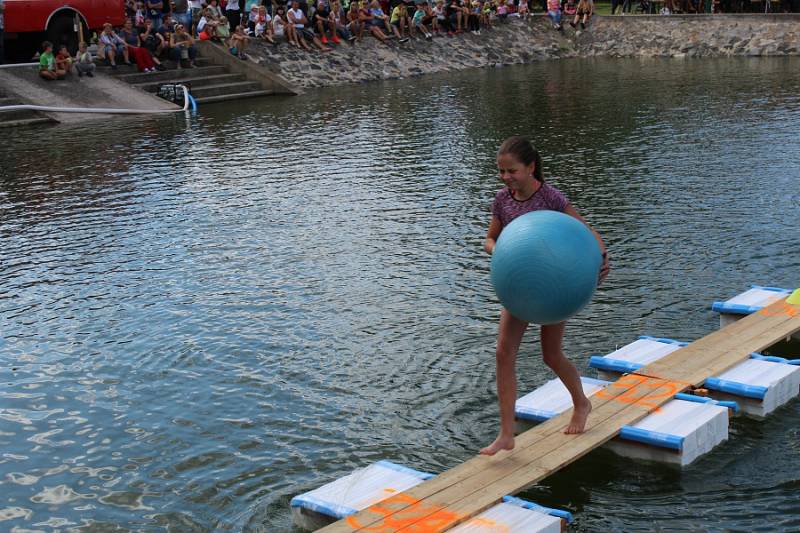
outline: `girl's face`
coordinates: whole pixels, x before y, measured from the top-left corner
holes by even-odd
[[[512,155],[507,153],[504,153],[497,156],[497,161],[499,176],[506,186],[513,191],[518,191],[527,186],[531,185],[535,179],[533,175],[535,164],[525,165]]]

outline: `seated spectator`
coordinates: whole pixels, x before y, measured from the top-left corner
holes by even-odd
[[[498,0],[496,8],[497,17],[504,23],[507,19],[509,14],[509,10],[506,4],[505,0]]]
[[[178,69],[185,68],[193,68],[197,52],[196,48],[194,44],[194,40],[183,25],[179,24],[175,26],[175,32],[170,34],[170,58],[176,61]]]
[[[99,45],[103,51],[102,56],[106,59],[113,69],[117,69],[116,58],[119,54],[123,57],[125,64],[130,65],[132,64],[129,59],[128,51],[124,41],[114,32],[111,23],[104,23],[103,30],[99,37]]]
[[[339,0],[332,0],[330,12],[331,10],[330,20],[336,32],[336,35],[352,43],[356,38],[354,34],[350,30],[346,14]]]
[[[292,0],[292,7],[288,12],[289,23],[293,25],[296,33],[298,37],[298,41],[305,50],[311,50],[306,41],[310,41],[321,51],[325,53],[332,50],[321,42],[308,27],[308,20],[305,14],[300,8],[299,0]]]
[[[216,34],[217,38],[223,42],[226,42],[230,37],[230,25],[227,17],[223,16],[220,19],[218,24],[216,28]]]
[[[356,41],[361,42],[363,36],[365,25],[362,21],[359,12],[358,4],[356,0],[351,0],[349,8],[347,12],[347,25],[351,34]]]
[[[461,8],[457,0],[448,0],[445,6],[445,12],[449,28],[448,36],[449,35],[457,34],[462,32],[462,16],[463,16]]]
[[[243,25],[237,26],[228,43],[229,51],[240,59],[245,60],[248,58],[245,52],[250,39],[245,33]]]
[[[75,60],[75,67],[79,77],[81,77],[85,74],[89,77],[94,77],[94,73],[96,66],[93,60],[91,53],[88,51],[86,42],[81,41],[79,44],[79,48]]]
[[[407,42],[409,38],[403,38],[396,27],[390,24],[390,17],[384,13],[378,0],[372,0],[369,11],[372,17],[372,22],[373,26],[384,27],[389,34],[393,33],[402,42]]]
[[[404,43],[403,38],[404,34],[408,37],[410,37],[411,31],[411,23],[405,3],[400,3],[393,8],[390,19],[390,23],[395,34],[400,41]]]
[[[448,20],[445,13],[444,0],[437,0],[436,4],[432,11],[435,16],[434,28],[436,32],[443,31],[447,32],[450,35],[452,35]]]
[[[297,46],[297,44],[290,39],[285,16],[285,8],[282,6],[278,6],[275,11],[275,14],[272,20],[273,38],[275,40],[276,44],[285,39],[291,45]]]
[[[169,58],[169,44],[172,36],[175,32],[177,25],[174,23],[169,15],[168,15],[163,18],[162,26],[157,28],[157,32],[162,38],[165,45],[163,53]]]
[[[145,24],[145,31],[139,34],[141,46],[150,54],[151,58],[154,63],[157,70],[166,70],[164,66],[161,63],[159,57],[169,48],[168,43],[161,34],[154,30],[152,23],[153,22],[148,20]]]
[[[61,45],[58,52],[55,57],[56,65],[56,70],[63,70],[66,74],[70,74],[72,70],[72,58],[67,49],[66,45]]]
[[[254,34],[255,32],[255,25],[257,21],[258,15],[258,5],[252,5],[248,15],[247,30],[249,30],[245,33]]]
[[[425,1],[418,6],[414,13],[413,20],[412,20],[414,28],[425,36],[425,38],[429,40],[433,37],[426,24],[436,20],[430,13],[430,9]]]
[[[133,24],[131,20],[127,19],[119,33],[124,42],[128,52],[129,57],[132,57],[137,66],[139,72],[155,72],[155,64],[149,52],[141,46],[141,42],[140,37],[133,28]]]
[[[562,22],[562,17],[560,4],[559,0],[547,0],[547,15],[552,20],[553,28],[559,31],[563,31]]]
[[[64,70],[57,69],[55,57],[53,53],[53,45],[48,41],[44,41],[42,44],[42,51],[40,55],[39,66],[39,75],[44,79],[50,81],[59,79],[63,79],[66,74]]]
[[[367,6],[365,2],[359,9],[359,20],[365,28],[369,29],[370,33],[372,35],[383,43],[385,43],[389,37],[388,35],[383,32],[382,27],[384,27],[384,20],[375,18],[371,10]]]
[[[520,0],[519,3],[518,7],[517,12],[520,18],[525,19],[527,19],[529,12],[528,6],[526,0]]]
[[[192,34],[196,33],[196,27],[202,14],[205,4],[203,0],[189,0],[190,13],[192,21],[191,25],[184,25],[188,28],[192,29]],[[155,28],[159,28],[159,26],[154,26]]]
[[[492,3],[488,0],[481,2],[481,24],[488,29],[491,29],[492,25],[491,23]]]
[[[579,31],[585,30],[587,24],[592,15],[593,8],[589,0],[580,0],[577,6],[574,19],[569,24],[574,28],[580,23],[581,30]]]
[[[566,0],[563,5],[563,13],[569,18],[574,16],[577,12],[577,0]]]
[[[340,41],[336,33],[334,25],[331,18],[331,12],[326,1],[320,0],[313,16],[314,24],[317,33],[321,38],[322,44],[327,45],[328,43],[328,39],[326,35],[326,28],[332,40],[335,44],[340,44]]]
[[[255,28],[255,36],[268,42],[271,44],[276,44],[272,36],[273,31],[272,24],[272,17],[268,14],[265,6],[260,6],[258,9],[258,16]]]
[[[202,11],[201,16],[196,27],[197,35],[200,40],[210,40],[216,37],[216,31],[217,22],[214,18],[211,10],[207,8]]]
[[[471,33],[478,35],[480,35],[480,21],[481,11],[480,4],[478,0],[472,0],[471,6],[468,8],[467,15],[468,27]],[[467,0],[466,4],[469,4],[469,0]]]

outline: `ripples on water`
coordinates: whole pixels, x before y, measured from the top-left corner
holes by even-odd
[[[605,236],[613,257],[613,273],[588,309],[572,322],[566,348],[582,370],[590,353],[612,350],[642,333],[694,339],[717,327],[708,304],[753,284],[797,285],[800,199],[800,79],[797,59],[709,61],[568,61],[320,91],[297,98],[254,101],[204,109],[197,118],[117,119],[88,126],[17,132],[0,147],[1,342],[0,420],[0,529],[119,528],[187,531],[290,530],[289,498],[382,457],[436,473],[466,459],[495,435],[493,348],[497,311],[481,246],[495,189],[494,152],[502,139],[517,132],[533,136],[545,155],[546,172]],[[576,510],[578,531],[799,529],[800,410],[797,401],[764,423],[737,419],[729,442],[685,472],[627,462],[598,450],[526,494],[542,503]],[[550,378],[531,335],[519,364],[522,386],[529,389]]]

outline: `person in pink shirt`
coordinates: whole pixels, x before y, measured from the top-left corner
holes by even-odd
[[[547,15],[551,20],[553,24],[554,29],[561,31],[563,31],[563,27],[561,21],[562,15],[560,7],[560,0],[547,0]]]
[[[605,246],[599,234],[589,226],[561,191],[544,181],[541,156],[528,139],[521,137],[510,137],[500,147],[497,154],[497,162],[500,178],[506,186],[497,193],[492,208],[492,217],[484,244],[487,253],[492,254],[497,240],[505,227],[514,219],[529,212],[540,210],[551,210],[565,213],[584,223],[591,230],[598,242],[603,258],[597,281],[601,281],[608,275],[609,267]],[[506,308],[501,311],[496,351],[496,379],[501,427],[496,440],[481,450],[481,454],[492,455],[501,450],[514,449],[515,409],[517,386],[515,365],[518,351],[528,324],[512,315]],[[562,343],[566,322],[540,326],[540,340],[543,360],[557,375],[570,393],[574,407],[571,419],[563,433],[572,434],[584,432],[587,420],[592,408],[590,402],[584,393],[579,374],[575,366],[563,353]]]

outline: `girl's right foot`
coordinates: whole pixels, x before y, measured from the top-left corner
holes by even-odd
[[[509,437],[499,435],[492,444],[480,450],[480,454],[485,455],[491,456],[495,455],[498,451],[503,450],[512,450],[515,444],[513,435]]]

